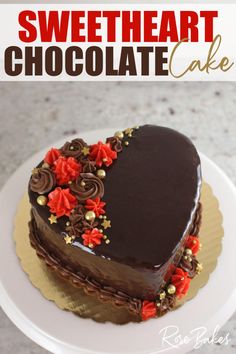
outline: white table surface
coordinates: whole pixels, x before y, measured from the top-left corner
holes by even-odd
[[[190,137],[198,148],[215,161],[232,179],[236,185],[236,84],[232,83],[90,83],[0,83],[0,186],[4,184],[10,174],[27,158],[35,152],[54,141],[76,132],[106,127],[123,127],[146,123],[152,123],[169,126],[181,131]],[[0,309],[0,354],[43,354],[48,353],[29,340],[11,323]],[[196,354],[204,353],[215,353],[230,354],[236,351],[236,313],[221,330],[222,335],[229,332],[231,340],[229,346],[213,345],[206,345],[200,349],[195,351]]]

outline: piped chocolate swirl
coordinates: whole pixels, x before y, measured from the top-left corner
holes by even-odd
[[[73,183],[70,185],[70,189],[79,201],[83,202],[87,200],[87,199],[102,198],[104,194],[104,186],[102,181],[92,173],[81,173],[79,178]]]
[[[38,168],[32,175],[29,184],[30,189],[34,192],[41,194],[49,193],[56,185],[56,178],[53,172],[48,168]]]

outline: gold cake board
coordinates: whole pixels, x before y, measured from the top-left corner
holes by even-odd
[[[136,321],[140,320],[136,316],[131,314],[124,308],[117,308],[111,304],[101,303],[95,296],[91,296],[84,293],[83,289],[76,288],[61,278],[55,273],[47,268],[47,267],[37,256],[34,249],[30,246],[28,223],[30,219],[30,206],[27,193],[19,203],[18,209],[15,220],[14,238],[16,245],[16,252],[20,260],[21,265],[33,285],[40,290],[41,294],[48,300],[53,301],[60,309],[70,311],[84,318],[91,318],[99,322],[104,322],[109,321],[118,324],[123,324],[132,321]],[[218,202],[212,191],[211,187],[207,184],[203,182],[201,201],[203,207],[202,218],[202,224],[199,235],[202,247],[197,257],[199,261],[204,266],[203,271],[192,280],[188,294],[177,303],[176,307],[178,307],[195,296],[201,287],[205,285],[217,264],[217,259],[221,251],[222,246],[221,242],[223,237],[222,218]]]

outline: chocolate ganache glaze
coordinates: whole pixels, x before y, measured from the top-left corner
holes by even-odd
[[[132,135],[126,134],[122,140],[122,150],[119,142],[115,138],[110,140],[114,146],[118,147],[119,155],[110,166],[103,166],[107,176],[103,179],[104,189],[89,174],[93,171],[94,165],[90,169],[87,161],[83,165],[87,164],[88,168],[84,174],[85,180],[83,187],[92,193],[104,194],[102,199],[106,204],[106,214],[111,222],[111,227],[106,229],[104,233],[111,243],[102,242],[94,248],[90,248],[84,245],[82,238],[75,238],[72,244],[66,244],[64,237],[72,225],[66,226],[67,220],[81,220],[83,213],[81,209],[77,216],[63,217],[58,218],[56,223],[50,224],[48,220],[51,214],[47,206],[42,206],[37,203],[38,194],[29,187],[29,195],[38,236],[45,249],[59,261],[61,265],[75,273],[79,272],[89,277],[103,285],[109,286],[135,298],[151,300],[155,299],[160,289],[169,279],[173,271],[173,265],[179,264],[184,250],[184,243],[192,227],[199,201],[201,185],[201,173],[200,160],[197,152],[190,140],[183,135],[171,129],[149,125],[145,125],[134,131]],[[81,195],[81,185],[77,184],[84,177],[80,175],[71,185],[71,191],[77,192],[78,200]],[[63,149],[68,151],[68,145]],[[98,223],[97,218],[94,222]]]

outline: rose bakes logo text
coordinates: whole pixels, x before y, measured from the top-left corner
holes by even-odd
[[[106,10],[102,11],[96,10],[59,10],[47,10],[43,11],[25,10],[18,13],[18,38],[20,44],[7,47],[4,54],[5,74],[15,77],[20,75],[37,77],[42,76],[57,77],[61,75],[72,77],[79,77],[83,75],[91,77],[149,77],[166,76],[170,75],[176,79],[194,71],[209,73],[213,70],[227,71],[235,64],[226,56],[219,55],[219,51],[223,40],[220,34],[214,32],[215,23],[218,19],[218,11],[191,11],[121,10]],[[191,46],[184,58],[180,56],[188,45],[200,44],[207,44],[207,49],[204,55],[204,59],[192,58]],[[181,65],[177,64],[180,57]]]
[[[161,339],[161,345],[157,351],[159,353],[168,352],[172,349],[180,348],[180,347],[185,345],[190,344],[192,349],[200,349],[204,344],[225,346],[229,345],[231,340],[229,332],[223,334],[225,335],[220,335],[219,330],[220,332],[220,327],[218,324],[214,329],[212,336],[209,338],[207,334],[207,328],[203,326],[195,328],[190,331],[188,335],[182,335],[178,326],[172,325],[163,328],[159,331],[159,335]]]

